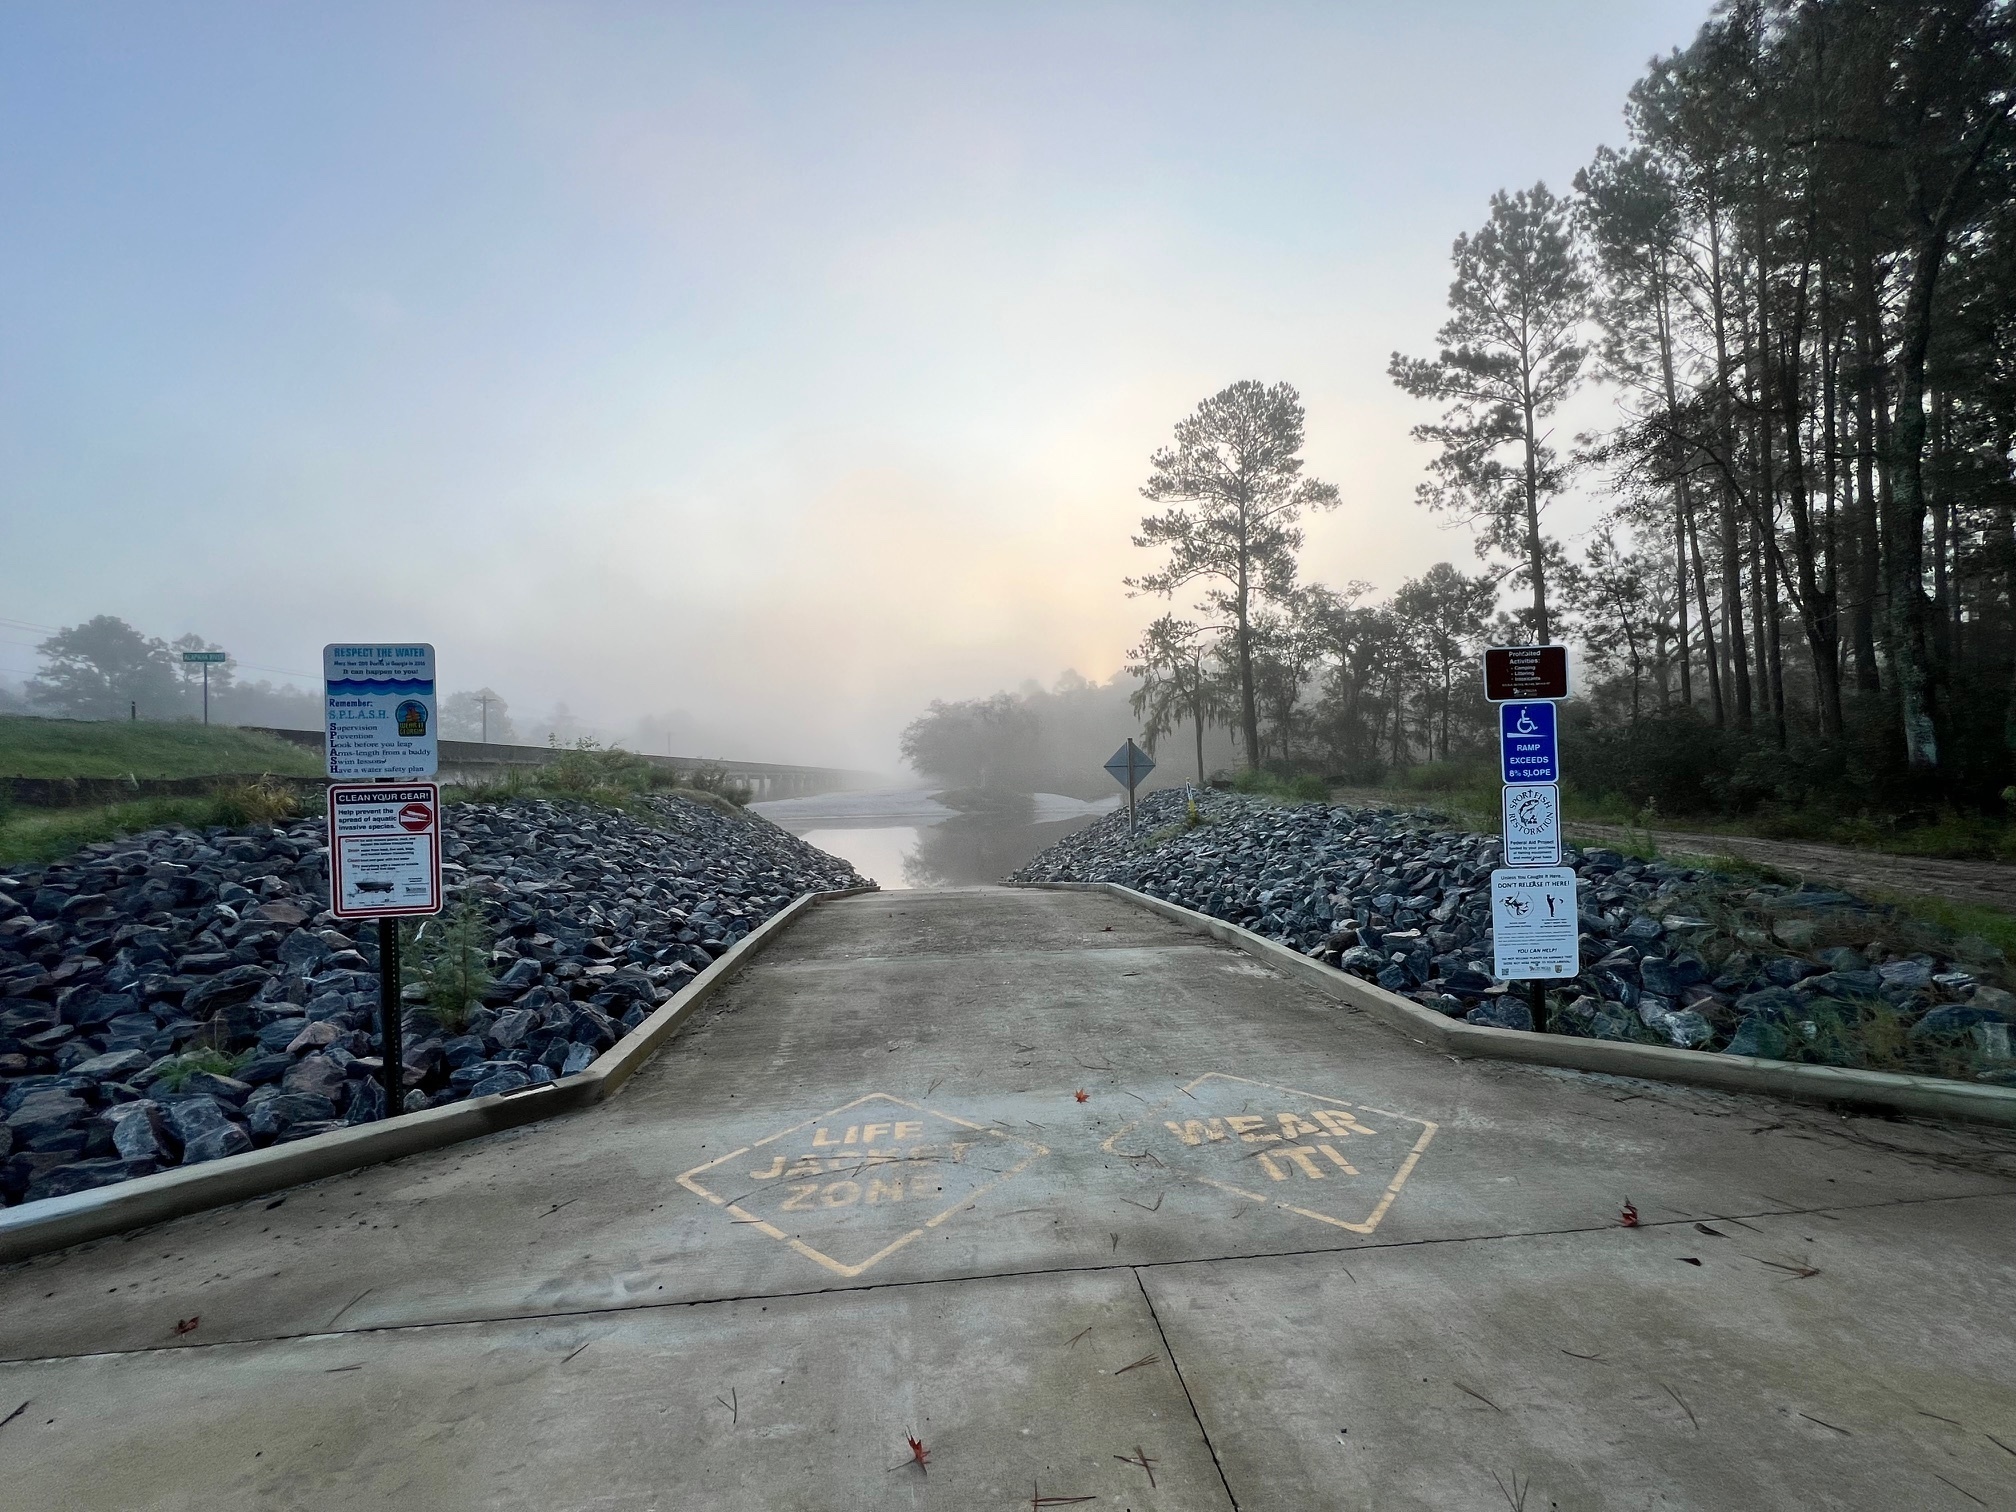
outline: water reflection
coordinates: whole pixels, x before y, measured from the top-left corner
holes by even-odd
[[[995,883],[1047,846],[1114,808],[1116,798],[1093,803],[1052,794],[1023,795],[990,804],[984,811],[963,812],[938,802],[927,789],[899,789],[873,793],[849,793],[755,804],[752,808],[812,845],[844,859],[885,888],[962,886]]]

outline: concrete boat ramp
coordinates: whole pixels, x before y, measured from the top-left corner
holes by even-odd
[[[1104,894],[991,890],[861,896],[815,909],[756,960],[615,1100],[578,1113],[22,1263],[0,1272],[0,1416],[1,1505],[10,1508],[1001,1509],[1501,1509],[2016,1508],[2016,1149],[2006,1131],[1841,1117],[1813,1107],[1435,1053],[1248,956]]]

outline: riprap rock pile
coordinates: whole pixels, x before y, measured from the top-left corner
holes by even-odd
[[[382,1118],[376,930],[328,917],[325,822],[318,818],[255,831],[162,830],[94,846],[63,863],[0,874],[0,1198],[12,1205]],[[407,1110],[511,1089],[577,1072],[730,946],[801,893],[866,885],[851,867],[758,818],[667,795],[650,798],[650,823],[620,811],[532,799],[447,806],[444,872],[450,894],[480,897],[496,937],[493,986],[464,1022],[448,1025],[408,988],[403,1027]],[[188,1052],[201,1047],[231,1071],[191,1070]]]

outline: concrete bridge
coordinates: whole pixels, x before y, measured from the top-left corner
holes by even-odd
[[[11,1508],[573,1508],[817,1512],[863,1508],[1223,1512],[2016,1507],[2015,1160],[2009,1135],[1506,1061],[1458,1060],[1253,953],[1104,893],[998,890],[862,895],[799,911],[610,1102],[17,1264],[0,1276],[0,1502]]]
[[[670,774],[714,769],[751,791],[752,801],[809,796],[830,792],[872,789],[887,784],[887,775],[861,771],[705,757],[665,756],[627,752]],[[438,780],[445,786],[467,786],[502,780],[510,771],[548,764],[565,751],[549,747],[443,740],[438,743],[440,766]],[[260,732],[321,753],[327,746],[323,731],[259,728]]]

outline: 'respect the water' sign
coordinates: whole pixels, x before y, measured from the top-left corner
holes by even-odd
[[[324,650],[327,769],[329,776],[354,779],[430,777],[438,770],[434,648],[429,644],[330,644]]]

